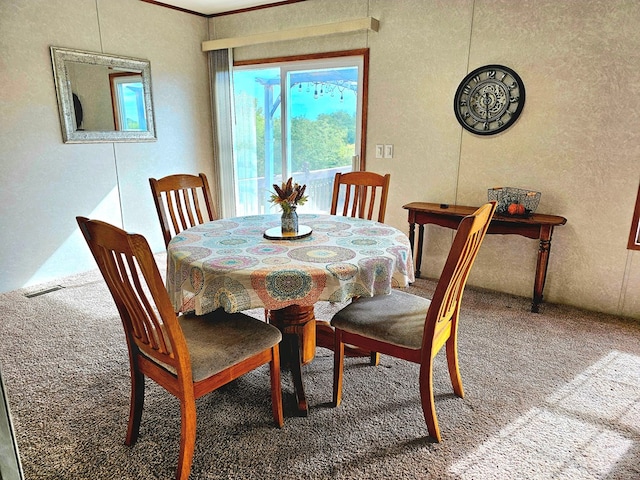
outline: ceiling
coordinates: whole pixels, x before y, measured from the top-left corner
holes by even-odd
[[[303,0],[213,0],[164,0],[160,1],[150,0],[141,0],[158,5],[181,10],[206,16],[214,16],[246,9],[265,8],[286,3],[292,3]]]

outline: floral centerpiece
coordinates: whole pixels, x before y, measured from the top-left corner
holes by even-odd
[[[300,185],[294,182],[292,176],[280,186],[273,184],[275,192],[272,192],[270,199],[272,203],[280,206],[282,210],[282,234],[295,234],[298,230],[298,220],[296,211],[297,205],[302,205],[307,201],[308,197],[304,195],[306,189],[306,185]]]
[[[304,195],[306,185],[301,186],[297,183],[293,183],[293,178],[289,178],[287,182],[283,182],[281,187],[276,184],[273,184],[275,192],[271,194],[270,202],[279,205],[284,213],[288,213],[298,205],[303,205],[309,197]]]

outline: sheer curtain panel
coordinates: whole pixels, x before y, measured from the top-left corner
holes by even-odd
[[[233,109],[231,76],[233,57],[232,49],[225,50],[214,50],[209,52],[210,77],[211,81],[212,115],[214,154],[214,180],[213,178],[215,202],[222,218],[235,217],[235,184],[233,166],[233,136],[232,129]]]

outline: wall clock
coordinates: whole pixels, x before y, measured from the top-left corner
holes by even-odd
[[[490,135],[499,133],[510,127],[518,118],[523,108],[525,101],[525,90],[523,82],[516,72],[507,67],[499,65],[488,65],[476,69],[467,75],[458,86],[454,99],[454,111],[457,119],[466,130],[479,135]]]

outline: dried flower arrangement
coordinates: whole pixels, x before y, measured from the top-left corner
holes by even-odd
[[[301,186],[297,183],[294,183],[292,177],[285,182],[283,182],[281,187],[276,184],[273,184],[275,192],[271,194],[270,201],[275,204],[279,205],[282,209],[283,213],[288,213],[292,211],[292,207],[299,205],[302,205],[307,201],[308,197],[304,195],[306,185]]]

